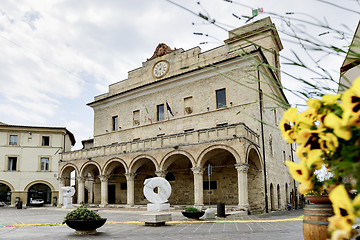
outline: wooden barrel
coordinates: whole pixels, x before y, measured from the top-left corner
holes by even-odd
[[[304,209],[303,230],[304,240],[326,240],[328,236],[327,232],[328,224],[329,224],[327,218],[334,215],[333,210],[331,204],[307,204]]]

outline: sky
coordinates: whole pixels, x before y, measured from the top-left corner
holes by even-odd
[[[1,0],[0,12],[0,122],[15,125],[65,127],[75,135],[77,143],[74,149],[81,149],[81,140],[93,138],[93,110],[85,104],[93,101],[94,96],[107,92],[109,84],[126,79],[128,72],[141,66],[151,56],[159,43],[165,43],[172,48],[181,48],[185,50],[198,46],[204,51],[220,46],[228,36],[227,30],[270,16],[278,29],[284,48],[281,52],[281,70],[289,74],[282,74],[282,82],[285,88],[285,92],[291,104],[296,105],[300,100],[290,92],[305,88],[301,81],[294,81],[289,75],[295,75],[300,78],[317,80],[321,78],[316,63],[320,63],[333,79],[338,80],[340,68],[345,56],[330,55],[323,51],[304,52],[300,44],[290,37],[295,34],[326,45],[333,45],[347,50],[359,21],[360,3],[356,0],[304,0],[300,1],[280,0],[238,0],[234,1],[214,0],[199,1],[187,0],[135,0],[131,1],[117,0],[21,0],[13,1]],[[315,67],[314,71],[300,70],[288,63],[296,60],[295,53],[308,64]],[[253,9],[263,8],[263,13],[248,21]],[[197,17],[199,13],[215,21],[216,25]],[[306,22],[316,22],[317,24],[330,25],[332,29],[321,28]],[[333,83],[330,87],[337,88]]]

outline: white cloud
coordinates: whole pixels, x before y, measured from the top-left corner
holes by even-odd
[[[127,72],[138,67],[151,56],[158,43],[164,42],[171,47],[188,49],[197,46],[201,42],[210,42],[200,47],[205,51],[222,43],[210,37],[193,35],[193,32],[203,32],[224,41],[228,33],[211,25],[182,9],[162,0],[113,1],[109,0],[100,1],[94,0],[64,0],[10,1],[3,0],[1,4],[0,17],[0,67],[0,121],[11,124],[71,126],[78,141],[83,137],[88,138],[92,133],[93,124],[87,106],[78,104],[80,102],[91,101],[95,95],[107,92],[108,85],[127,78]],[[194,1],[182,0],[177,2],[192,9],[196,12],[209,13],[219,24],[224,23],[236,27],[241,26],[246,20],[233,18],[232,13],[242,16],[251,14],[251,8],[214,0],[202,1],[200,6]],[[264,11],[282,14],[288,11],[304,11],[308,12],[326,15],[330,23],[340,27],[341,23],[329,6],[322,6],[321,13],[315,7],[309,9],[310,0],[294,2],[284,1],[273,1],[255,0],[244,2],[253,7],[263,7]],[[347,25],[355,28],[359,17],[349,14],[345,20]],[[289,79],[283,75],[283,82],[291,87],[296,84],[289,84]],[[272,17],[278,28],[282,26],[278,18]],[[332,58],[329,65],[336,70],[338,67]],[[288,49],[290,45],[283,39],[283,44]],[[83,112],[86,117],[80,119]]]

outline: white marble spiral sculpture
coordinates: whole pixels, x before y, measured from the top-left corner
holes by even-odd
[[[63,207],[61,208],[73,208],[72,203],[72,197],[75,193],[75,188],[70,186],[66,186],[68,187],[62,187],[63,203]]]
[[[144,181],[144,185],[143,192],[146,199],[152,203],[157,204],[161,204],[167,202],[171,194],[171,186],[169,182],[164,178],[159,177],[155,177],[153,178],[147,179]],[[155,192],[155,188],[159,188],[158,189],[157,193]]]

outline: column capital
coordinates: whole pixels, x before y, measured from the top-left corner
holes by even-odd
[[[165,177],[167,172],[163,170],[157,170],[159,171],[155,171],[155,173],[157,176],[158,177],[166,178]]]
[[[133,173],[129,172],[124,174],[128,182],[129,181],[133,181],[135,179],[136,173]]]
[[[106,175],[99,175],[98,178],[99,178],[101,182],[107,182],[110,176]]]
[[[199,167],[195,167],[191,168],[191,169],[194,175],[195,174],[203,174],[203,168]]]
[[[234,165],[238,172],[245,172],[245,174],[248,170],[250,165],[246,163],[236,163],[238,164],[234,164]]]
[[[76,176],[76,180],[80,182],[85,182],[85,177],[79,177],[81,176],[77,177]]]

